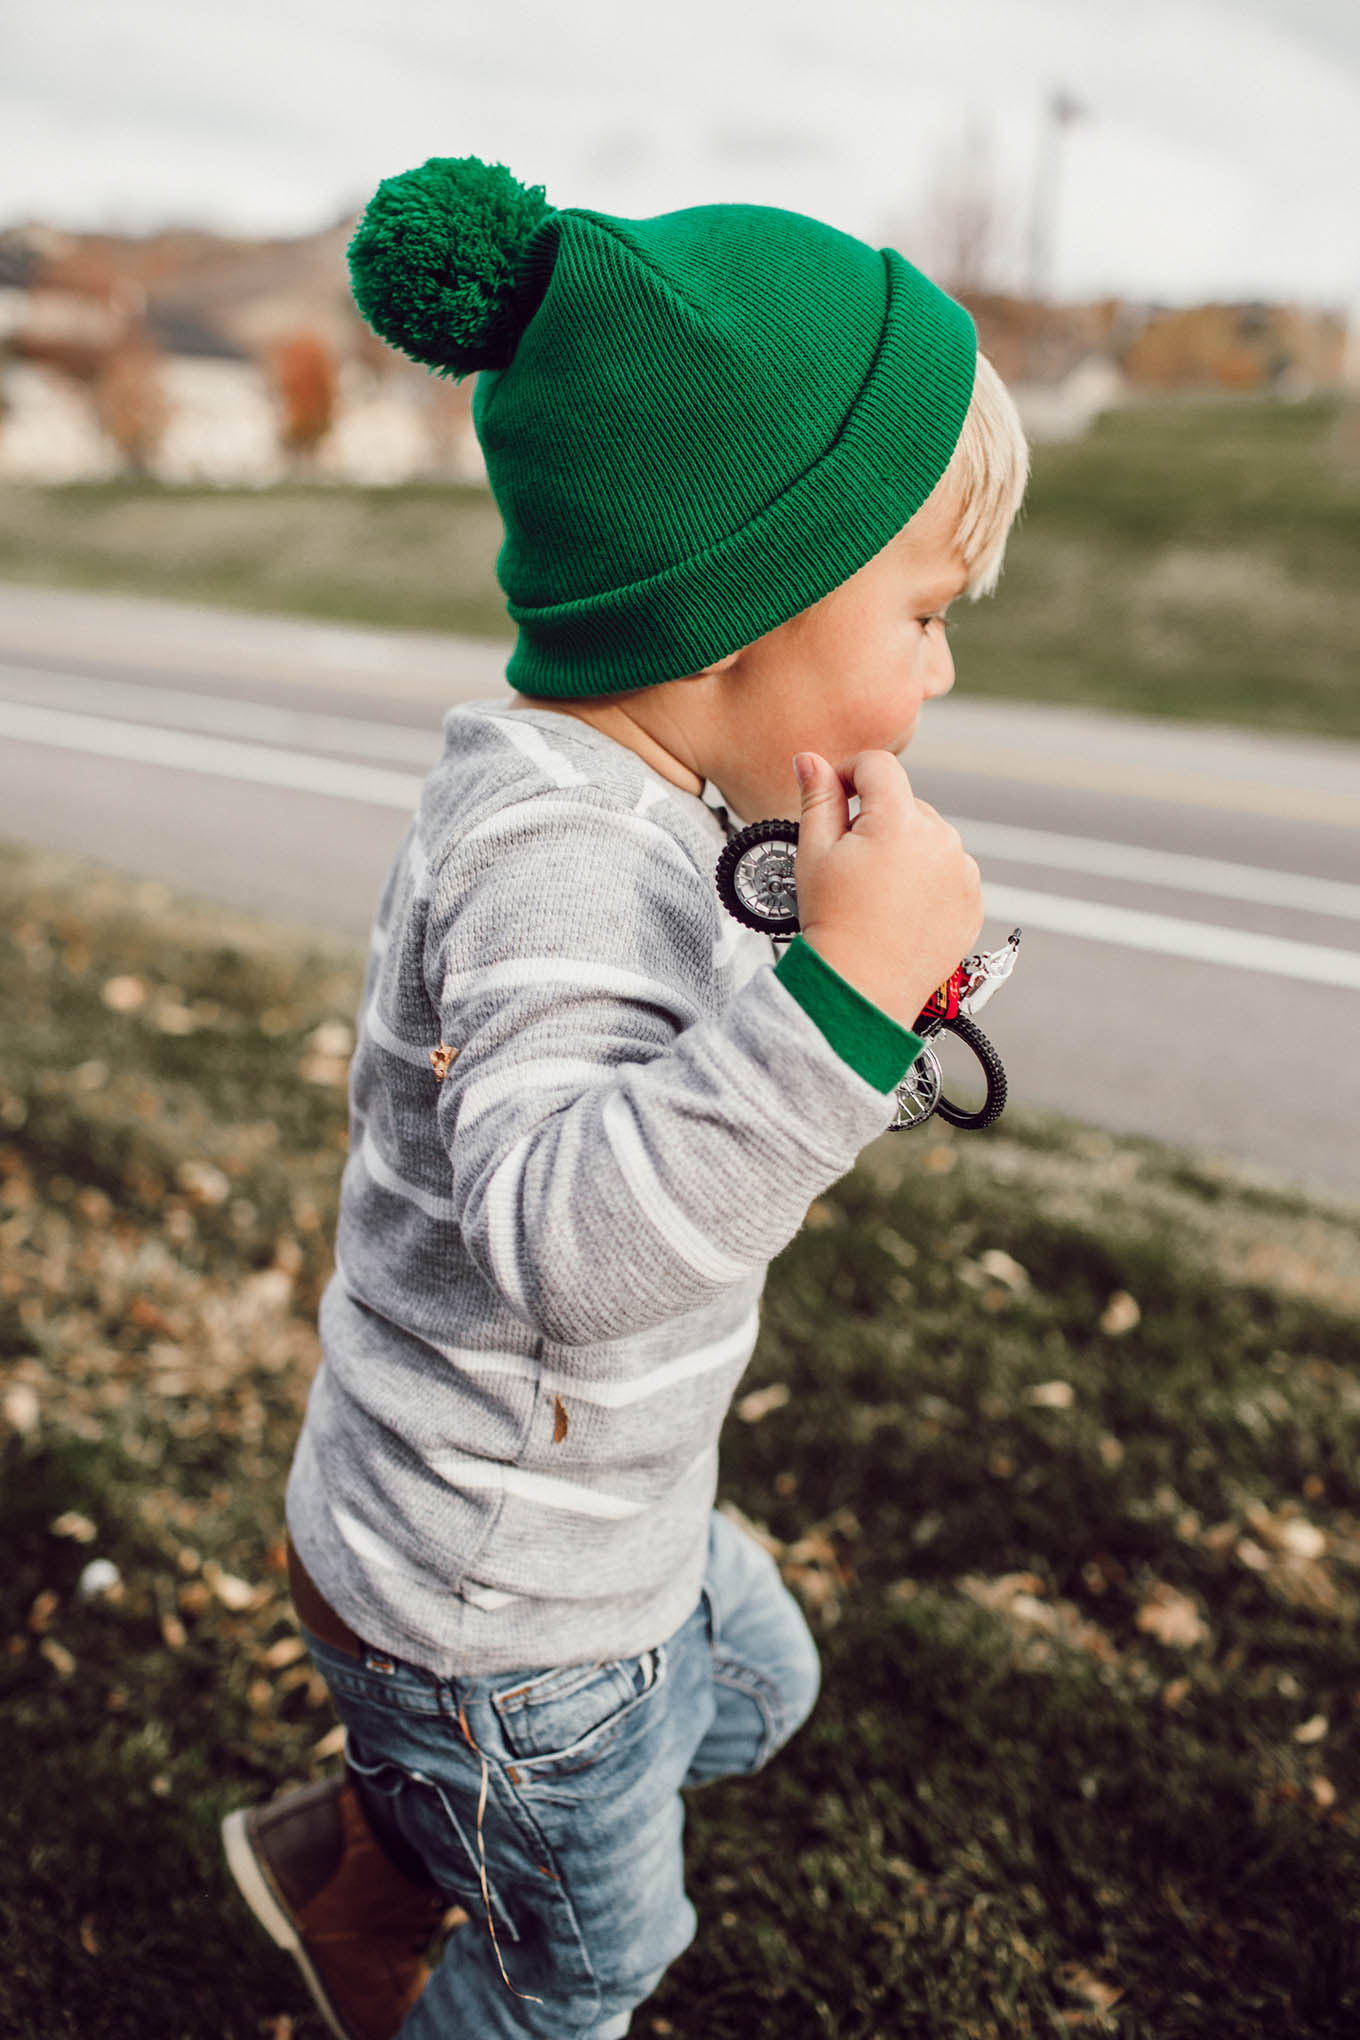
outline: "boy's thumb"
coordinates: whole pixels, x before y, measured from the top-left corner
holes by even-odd
[[[843,833],[848,819],[848,807],[839,776],[819,754],[801,751],[792,761],[801,796],[800,842],[829,843]]]

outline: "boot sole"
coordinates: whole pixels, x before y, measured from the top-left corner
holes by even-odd
[[[277,1945],[294,1957],[317,2007],[335,2040],[354,2040],[354,2036],[337,2015],[289,1917],[279,1901],[251,1841],[248,1826],[248,1809],[240,1808],[226,1816],[220,1826],[228,1867],[246,1904]]]

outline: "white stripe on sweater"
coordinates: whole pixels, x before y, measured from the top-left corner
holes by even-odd
[[[690,882],[699,878],[694,864],[675,837],[666,828],[637,811],[630,812],[581,801],[560,801],[539,793],[504,806],[460,835],[452,855],[460,855],[466,848],[523,836],[532,845],[542,819],[570,818],[580,822],[606,823],[609,832],[620,831],[638,836],[649,848],[657,849],[681,865]]]
[[[385,1050],[413,1067],[429,1070],[432,1044],[428,1046],[409,1042],[395,1033],[378,1010],[379,986],[375,985],[373,993],[363,1014],[361,1023],[363,1031]]]
[[[510,713],[495,719],[497,728],[521,753],[532,761],[556,786],[567,786],[585,783],[584,775],[561,753],[551,746],[539,729],[515,714]]]
[[[553,985],[570,985],[579,997],[633,998],[660,1007],[690,1025],[701,1016],[698,1008],[673,986],[623,968],[585,958],[577,959],[552,956],[516,957],[479,969],[447,973],[442,988],[442,1001],[464,1000],[473,995]]]
[[[668,800],[668,791],[667,786],[651,775],[644,778],[635,810],[638,815],[644,815],[654,806]]]
[[[732,959],[741,943],[743,928],[730,916],[725,914],[719,934],[713,945],[713,960],[715,967],[725,966]]]
[[[616,1521],[640,1514],[650,1505],[576,1483],[455,1451],[431,1453],[427,1462],[438,1475],[458,1488],[498,1492],[568,1513]]]
[[[601,1117],[618,1167],[638,1203],[673,1251],[700,1275],[714,1282],[735,1281],[750,1272],[750,1261],[735,1259],[705,1237],[665,1190],[649,1156],[625,1093],[614,1089],[606,1099]]]
[[[640,1515],[687,1484],[704,1465],[716,1459],[717,1447],[705,1447],[690,1463],[665,1495],[637,1501],[574,1482],[454,1451],[433,1453],[427,1462],[433,1470],[457,1488],[496,1492],[565,1513],[610,1520],[621,1520]]]
[[[520,1183],[530,1148],[538,1129],[532,1126],[511,1148],[496,1167],[486,1191],[486,1217],[488,1244],[494,1272],[503,1294],[514,1310],[527,1317],[529,1313],[519,1255],[520,1227],[518,1205]]]
[[[473,1375],[532,1380],[540,1384],[542,1392],[603,1408],[622,1409],[646,1401],[688,1380],[719,1369],[754,1349],[759,1323],[758,1309],[754,1307],[744,1320],[723,1339],[674,1357],[631,1379],[586,1380],[569,1371],[546,1368],[531,1355],[438,1345],[434,1348],[456,1369]]]
[[[441,1197],[399,1175],[379,1152],[370,1132],[366,1127],[358,1152],[363,1165],[370,1177],[382,1188],[412,1204],[434,1220],[452,1223],[456,1221],[456,1209],[452,1198]]]
[[[524,1597],[519,1595],[485,1586],[464,1579],[458,1588],[461,1597],[480,1610],[488,1612],[498,1610]]]
[[[424,1591],[428,1592],[432,1583],[430,1578],[412,1566],[404,1556],[347,1510],[332,1502],[330,1513],[344,1541],[358,1556],[403,1578],[419,1583]]]
[[[587,1058],[537,1058],[515,1063],[502,1070],[495,1070],[471,1082],[459,1099],[457,1109],[457,1130],[461,1133],[492,1107],[509,1098],[536,1100],[540,1093],[545,1098],[567,1086],[577,1090],[607,1081],[617,1069],[628,1065],[605,1065]]]

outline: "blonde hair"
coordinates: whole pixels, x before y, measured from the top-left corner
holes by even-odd
[[[970,574],[964,591],[972,601],[994,591],[1000,575],[1007,537],[1021,504],[1029,474],[1030,450],[1015,403],[989,359],[979,350],[971,399],[959,439],[938,488],[945,493],[953,486],[960,502],[956,543]]]

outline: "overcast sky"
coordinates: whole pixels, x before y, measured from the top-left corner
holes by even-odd
[[[636,216],[726,198],[811,212],[930,265],[930,195],[957,182],[962,161],[996,193],[995,282],[1022,283],[1043,109],[1052,90],[1064,88],[1085,110],[1062,134],[1050,281],[1058,296],[1118,292],[1179,302],[1208,297],[1288,296],[1346,307],[1360,299],[1360,0],[787,0],[493,0],[221,0],[209,9],[185,0],[8,0],[0,26],[0,226],[35,218],[60,226],[139,231],[173,222],[262,235],[307,232],[361,207],[380,179],[436,155],[479,154],[546,188],[549,201]]]

